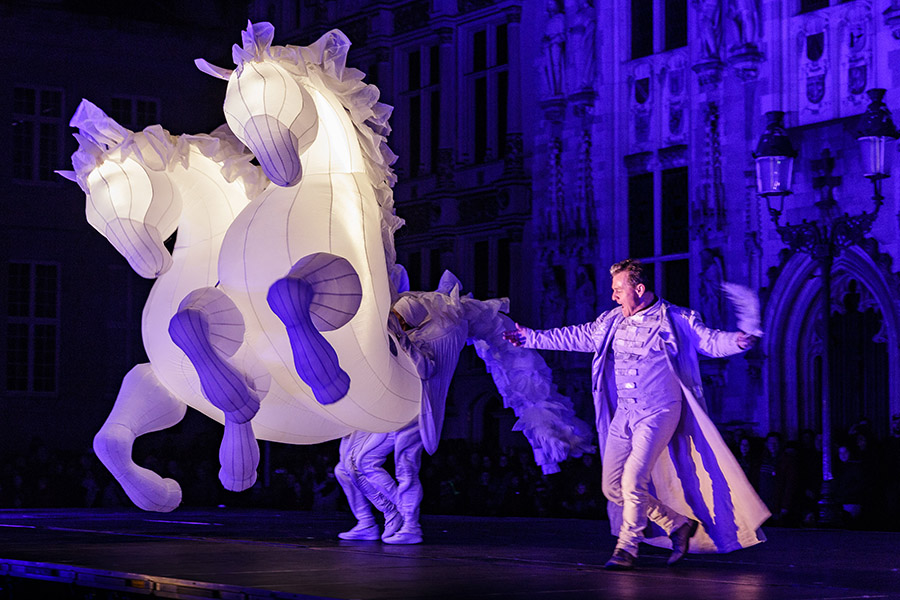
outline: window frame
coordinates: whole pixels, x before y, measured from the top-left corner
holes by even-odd
[[[62,267],[59,262],[49,261],[10,260],[7,264],[7,313],[6,317],[7,341],[5,350],[7,366],[3,374],[5,392],[12,395],[47,396],[56,396],[59,392],[61,314],[61,275]],[[37,337],[37,328],[50,326],[54,328],[52,389],[36,389],[37,372],[38,363],[36,355]],[[11,338],[8,332],[15,325],[27,327],[26,340],[26,360],[25,387],[12,388],[10,384],[10,350]],[[53,317],[37,315],[38,270],[39,266],[51,266],[55,268],[54,295]],[[11,265],[23,265],[28,267],[28,290],[27,315],[12,315],[10,296],[13,290],[11,283]]]
[[[62,185],[62,179],[55,174],[54,169],[63,162],[67,126],[65,114],[66,106],[65,89],[46,86],[13,85],[11,89],[12,94],[10,149],[12,159],[11,172],[11,179],[18,183]],[[32,92],[34,97],[30,112],[18,110],[16,95],[20,90]],[[43,95],[58,94],[57,115],[43,116]],[[28,170],[28,176],[21,176],[16,160],[19,155],[27,156],[27,162],[23,162],[22,171]],[[24,134],[23,138],[16,137],[20,130],[16,126],[30,124],[33,130]],[[30,148],[18,148],[19,139],[29,138]],[[55,129],[51,136],[44,136],[44,132],[49,126]],[[55,148],[48,148],[51,139]],[[47,153],[46,160],[41,159]]]

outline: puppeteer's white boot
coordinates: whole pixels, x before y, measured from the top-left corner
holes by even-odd
[[[403,516],[395,509],[394,509],[385,515],[385,523],[384,532],[381,537],[382,541],[383,541],[397,533],[403,525]]]
[[[404,522],[403,526],[393,535],[382,538],[384,543],[391,544],[420,544],[423,540],[422,531],[420,526],[416,523],[408,523]]]
[[[380,536],[378,524],[374,523],[370,524],[357,523],[352,529],[338,534],[338,538],[345,540],[378,540]]]

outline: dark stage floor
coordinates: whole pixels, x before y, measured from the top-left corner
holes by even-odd
[[[417,546],[390,546],[375,542],[342,542],[334,536],[351,525],[350,516],[284,511],[224,509],[202,510],[180,509],[166,515],[135,510],[0,510],[0,598],[23,598],[54,593],[40,590],[40,586],[56,586],[74,597],[88,587],[109,590],[94,597],[253,598],[411,599],[416,598],[567,600],[606,598],[692,600],[900,598],[900,533],[781,529],[767,528],[768,543],[727,555],[689,555],[679,568],[665,567],[666,552],[648,548],[635,572],[618,573],[602,570],[614,544],[604,521],[424,516],[425,544]]]

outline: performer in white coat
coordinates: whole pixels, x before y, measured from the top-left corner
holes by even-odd
[[[670,304],[654,295],[642,264],[628,259],[611,266],[613,298],[621,307],[605,312],[591,323],[540,331],[519,326],[503,335],[514,345],[540,349],[593,352],[592,383],[603,472],[603,489],[607,498],[612,532],[619,537],[607,569],[632,569],[641,541],[672,548],[669,564],[677,563],[689,549],[695,552],[726,552],[764,541],[759,526],[770,516],[705,411],[697,352],[717,358],[740,353],[753,345],[754,336],[744,332],[726,332],[707,328],[695,311]],[[653,533],[644,534],[649,519]]]

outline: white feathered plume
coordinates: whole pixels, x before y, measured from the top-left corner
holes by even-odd
[[[744,286],[738,284],[727,282],[723,282],[721,286],[727,297],[731,301],[735,308],[738,329],[746,333],[755,337],[760,337],[764,334],[760,327],[760,306],[758,297],[754,291]]]

